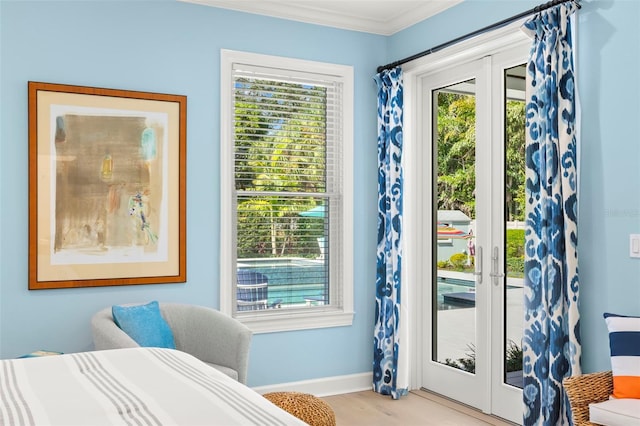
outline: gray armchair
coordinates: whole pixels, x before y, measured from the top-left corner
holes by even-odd
[[[171,303],[159,303],[160,311],[172,330],[174,337],[176,349],[190,354],[246,385],[248,365],[248,357],[252,334],[250,329],[238,321],[216,310],[201,306]],[[95,349],[100,350],[135,347],[140,346],[114,323],[112,312],[112,307],[100,311],[93,316],[91,323]]]

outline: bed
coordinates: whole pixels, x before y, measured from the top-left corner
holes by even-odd
[[[302,421],[276,406],[248,387],[213,369],[189,354],[175,350],[155,348],[129,348],[22,359],[0,360],[0,425],[169,425],[305,425]]]

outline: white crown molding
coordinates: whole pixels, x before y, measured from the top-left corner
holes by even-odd
[[[311,0],[177,0],[186,2],[233,10],[344,29],[388,36],[400,31],[441,12],[463,1],[464,0],[425,0],[399,1],[361,0],[339,1]]]
[[[382,26],[386,26],[387,31],[381,35],[392,35],[415,24],[440,13],[445,10],[462,2],[464,0],[449,0],[445,1],[423,1],[412,10],[406,10],[390,19]]]

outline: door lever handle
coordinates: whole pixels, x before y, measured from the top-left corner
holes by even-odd
[[[506,274],[499,272],[499,249],[496,245],[493,250],[492,261],[492,270],[489,275],[492,277],[494,285],[497,286],[499,285],[499,278],[503,278]]]
[[[476,276],[476,280],[477,284],[482,284],[482,248],[483,247],[479,246],[476,248],[475,265],[475,269],[473,273],[474,276]]]

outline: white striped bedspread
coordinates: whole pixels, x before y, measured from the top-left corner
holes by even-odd
[[[259,425],[263,426],[294,425],[305,425],[305,423],[276,406],[248,387],[234,380],[190,355],[176,350],[153,348],[129,348],[33,358],[0,360],[0,425],[62,425],[66,426],[133,425]]]

